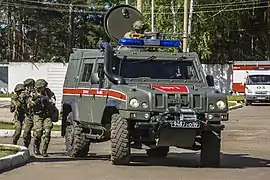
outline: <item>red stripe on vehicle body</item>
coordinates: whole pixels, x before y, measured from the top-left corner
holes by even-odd
[[[84,95],[88,95],[92,96],[94,95],[106,97],[106,96],[118,99],[125,101],[127,100],[127,98],[125,94],[121,92],[114,90],[101,89],[95,88],[82,88],[84,89],[78,88],[63,88],[63,94],[66,95],[80,95],[80,94]]]
[[[152,85],[153,88],[163,92],[170,93],[189,93],[189,90],[187,86],[179,85],[173,85],[175,86],[169,85]]]
[[[270,65],[233,65],[233,70],[253,70],[255,68],[270,68]]]

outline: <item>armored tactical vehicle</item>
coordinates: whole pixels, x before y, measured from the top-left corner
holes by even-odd
[[[115,49],[107,42],[101,43],[101,49],[77,49],[71,54],[63,87],[62,128],[62,135],[65,139],[67,154],[72,157],[80,157],[87,156],[91,142],[98,142],[111,141],[111,160],[113,164],[126,164],[130,162],[130,148],[145,149],[148,156],[157,157],[164,157],[168,154],[170,146],[194,150],[201,150],[201,166],[220,166],[220,151],[221,131],[225,128],[220,122],[228,120],[228,108],[226,96],[214,88],[214,78],[210,75],[204,75],[197,53],[181,53],[180,47],[181,43],[177,40],[153,39],[123,39],[124,34],[132,29],[132,24],[138,20],[142,20],[142,14],[131,6],[119,5],[109,10],[105,17],[105,31],[111,39],[118,41],[119,46]],[[159,51],[155,49],[168,47],[177,48],[177,53]]]

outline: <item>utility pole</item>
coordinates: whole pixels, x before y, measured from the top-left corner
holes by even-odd
[[[137,8],[141,13],[142,11],[142,0],[137,0]]]
[[[74,19],[73,6],[71,3],[69,6],[69,20],[68,35],[67,50],[66,58],[66,62],[68,62],[70,53],[71,53],[72,48],[73,44],[72,41],[73,43],[72,39],[73,41],[73,25]]]
[[[154,0],[152,0],[151,7],[151,31],[154,32],[155,31],[154,28]]]
[[[191,0],[190,1],[190,6],[189,13],[188,28],[188,37],[192,36],[191,35],[192,20],[193,8],[193,2],[195,1]],[[187,52],[189,52],[190,48],[190,43],[188,43],[187,48]]]
[[[183,52],[187,52],[187,43],[188,33],[187,35],[188,31],[187,33],[188,29],[188,0],[184,0],[184,22],[183,31],[184,29],[183,38]]]
[[[8,63],[11,59],[11,49],[12,39],[11,34],[12,30],[11,26],[12,26],[11,9],[10,5],[8,3],[7,9],[8,13],[7,14],[8,33],[7,32],[8,36],[7,40],[8,44],[7,57],[7,58]]]
[[[267,50],[267,57],[270,62],[270,2],[268,2],[268,6],[266,15],[267,21],[267,34],[266,32],[267,38],[267,46],[266,44]]]
[[[129,0],[126,0],[126,5],[129,5]]]

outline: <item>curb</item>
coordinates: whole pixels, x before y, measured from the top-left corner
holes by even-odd
[[[12,98],[0,98],[0,102],[2,102],[9,101],[10,103],[11,99]]]
[[[0,132],[0,137],[12,137],[15,131],[16,130],[1,129]],[[59,138],[63,137],[61,135],[61,131],[52,131],[51,133],[51,137],[54,138]],[[22,130],[21,136],[22,135],[24,131]],[[32,136],[33,138],[33,135]]]
[[[244,106],[240,103],[235,102],[238,103],[234,106],[229,107],[229,110],[233,110],[238,109],[243,107]]]
[[[7,104],[5,105],[6,104],[2,105],[1,104],[0,108],[9,108],[11,106]]]
[[[2,158],[0,158],[0,172],[1,172],[13,169],[14,168],[27,164],[28,161],[30,157],[30,154],[29,149],[25,148],[27,147],[22,146],[7,144],[0,144],[0,145],[5,146],[18,148],[21,150],[15,154],[9,155]]]

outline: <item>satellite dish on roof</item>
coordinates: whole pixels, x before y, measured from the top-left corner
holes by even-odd
[[[119,6],[112,7],[106,14],[104,20],[104,28],[107,35],[113,40],[117,41],[122,38],[124,37],[125,33],[130,31],[133,30],[133,24],[134,22],[139,20],[143,20],[143,17],[141,13],[135,8],[131,6],[127,5],[117,5]]]

